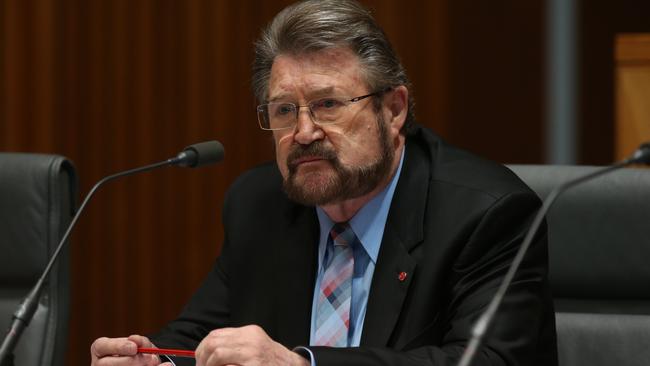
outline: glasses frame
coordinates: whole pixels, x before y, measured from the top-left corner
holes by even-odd
[[[325,97],[310,101],[306,104],[302,105],[290,102],[282,103],[275,102],[258,105],[256,109],[257,111],[258,125],[262,130],[271,131],[285,130],[295,128],[299,117],[300,109],[303,108],[308,108],[311,119],[315,124],[322,125],[328,125],[340,123],[342,121],[326,122],[319,122],[316,118],[312,109],[313,102],[328,98],[326,97]],[[273,104],[279,104],[292,105],[295,109],[295,114],[293,123],[289,126],[277,128],[268,128],[264,127],[264,123],[260,114],[264,113],[264,108],[267,107],[267,113],[268,111],[268,106]],[[342,100],[345,104],[345,107],[371,97],[380,95],[390,91],[393,87],[389,87],[378,91],[364,95]]]

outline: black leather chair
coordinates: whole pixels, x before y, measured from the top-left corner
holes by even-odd
[[[61,156],[12,153],[0,153],[0,337],[4,338],[13,314],[19,303],[36,282],[72,217],[75,207],[77,180],[72,164]],[[51,273],[34,318],[26,329],[14,352],[14,365],[19,366],[63,366],[67,337],[69,310],[69,262],[68,253],[65,249]]]
[[[628,168],[612,173],[571,189],[559,197],[547,216],[549,233],[550,279],[555,301],[560,365],[623,366],[650,365],[650,169],[636,169]],[[568,180],[595,171],[596,167],[574,166],[528,166],[514,165],[509,167],[544,199],[554,187]]]

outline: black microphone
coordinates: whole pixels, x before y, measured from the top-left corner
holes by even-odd
[[[218,162],[224,158],[224,147],[219,141],[207,141],[188,146],[174,157],[161,162],[133,169],[107,176],[96,183],[87,195],[73,218],[37,283],[23,300],[14,314],[12,322],[0,348],[0,365],[4,365],[5,360],[13,351],[23,331],[29,324],[35,313],[44,283],[50,271],[69,235],[88,202],[102,185],[117,178],[147,171],[166,166],[197,167]]]
[[[525,255],[546,214],[559,195],[568,189],[600,176],[611,172],[632,164],[645,164],[650,165],[650,141],[641,145],[632,156],[618,163],[564,183],[552,190],[543,202],[542,206],[535,217],[501,284],[487,308],[473,326],[472,331],[472,336],[457,366],[470,366],[478,350],[482,345],[484,337],[491,325],[494,317],[502,302],[503,298],[513,279],[515,274]]]
[[[208,141],[206,142],[197,143],[187,147],[174,158],[170,159],[172,164],[184,167],[189,167],[193,168],[218,162],[222,160],[224,156],[224,147],[219,141]]]

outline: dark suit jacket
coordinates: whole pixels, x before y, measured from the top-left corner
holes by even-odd
[[[343,349],[311,347],[318,366],[337,365],[454,365],[463,350],[472,325],[491,299],[511,261],[539,204],[537,196],[506,168],[450,146],[429,131],[418,127],[407,139],[405,161],[392,203],[372,282],[360,347]],[[309,343],[312,297],[316,274],[319,225],[314,209],[288,201],[281,187],[281,177],[275,165],[267,164],[246,173],[235,182],[227,196],[224,208],[225,241],[216,265],[179,317],[152,339],[156,345],[192,348],[213,328],[258,324],[275,340],[291,348]],[[538,236],[528,252],[495,320],[493,329],[474,365],[557,365],[554,314],[547,279],[547,248],[545,232]],[[398,277],[401,271],[408,274],[402,282]]]

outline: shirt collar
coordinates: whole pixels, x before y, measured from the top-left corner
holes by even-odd
[[[381,243],[388,214],[394,193],[401,171],[405,154],[405,150],[403,147],[399,165],[389,184],[384,189],[361,208],[350,220],[349,224],[361,243],[364,249],[374,264],[376,263]],[[324,211],[321,207],[316,207],[317,214],[320,226],[320,243],[326,243],[329,233],[333,227],[334,223]],[[324,256],[324,245],[319,245],[319,264]]]

